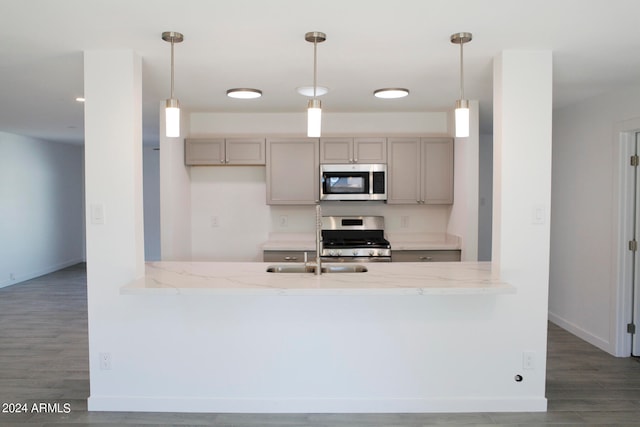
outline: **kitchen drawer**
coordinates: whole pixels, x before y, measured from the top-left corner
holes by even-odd
[[[314,261],[316,252],[314,251],[277,251],[269,250],[267,251],[263,251],[263,262],[304,262],[304,253],[307,252],[308,261]]]
[[[393,249],[391,253],[392,257],[392,262],[446,262],[461,261],[461,250],[404,250],[394,251]]]

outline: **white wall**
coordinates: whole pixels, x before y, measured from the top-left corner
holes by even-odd
[[[265,204],[266,187],[265,182],[265,167],[249,166],[247,167],[192,167],[190,171],[191,185],[192,260],[197,261],[223,260],[228,261],[262,261],[261,244],[267,240],[271,222],[270,208]]]
[[[492,259],[492,269],[499,271],[501,279],[515,286],[517,290],[510,309],[514,312],[504,320],[518,326],[517,333],[511,338],[513,346],[519,343],[536,358],[534,372],[527,372],[534,394],[545,396],[548,291],[549,283],[549,259],[552,140],[552,56],[550,51],[515,51],[507,50],[494,59],[494,127]]]
[[[144,204],[144,228],[145,250],[145,260],[150,261],[156,261],[161,259],[161,233],[160,210],[160,158],[159,149],[151,146],[143,146],[143,182]]]
[[[554,126],[552,224],[549,313],[551,320],[591,343],[615,355],[616,346],[615,321],[615,286],[613,282],[617,265],[615,251],[611,250],[615,243],[618,212],[616,205],[617,183],[617,152],[618,136],[613,132],[617,122],[640,117],[640,85],[600,96],[554,111]]]
[[[493,188],[493,135],[480,135],[479,146],[479,172],[478,195],[479,199],[478,208],[478,261],[490,261],[492,248],[492,214]]]
[[[48,273],[84,260],[83,185],[83,147],[74,145],[55,143],[0,132],[0,287],[9,285]]]

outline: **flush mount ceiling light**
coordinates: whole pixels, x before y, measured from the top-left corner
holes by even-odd
[[[302,86],[304,87],[300,87],[296,88],[296,92],[304,96],[313,97],[314,95],[314,86]],[[325,87],[319,86],[315,86],[316,97],[317,96],[321,96],[327,93],[328,93],[329,89]]]
[[[313,85],[313,99],[309,100],[308,105],[308,126],[307,133],[308,137],[321,137],[321,101],[317,99],[317,44],[326,41],[326,34],[321,32],[309,32],[305,34],[305,41],[314,43],[314,62]]]
[[[253,99],[258,98],[262,96],[262,91],[257,89],[247,88],[234,88],[233,89],[229,89],[226,93],[228,97],[239,99]]]
[[[409,94],[409,90],[405,88],[384,88],[382,89],[378,89],[373,92],[374,96],[378,98],[389,99],[393,99],[405,97]]]
[[[455,117],[456,137],[469,137],[469,101],[464,98],[464,89],[463,80],[464,76],[463,65],[463,45],[471,41],[472,39],[472,33],[462,32],[451,35],[450,39],[452,43],[460,45],[460,99],[457,100],[455,104]]]
[[[171,42],[171,75],[170,98],[165,101],[166,133],[166,137],[180,137],[180,107],[178,99],[174,98],[174,44],[182,42],[184,38],[183,34],[176,32],[167,31],[162,33],[162,39],[167,42]]]

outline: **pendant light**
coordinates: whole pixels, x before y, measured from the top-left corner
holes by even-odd
[[[464,98],[464,86],[463,79],[464,81],[463,60],[463,45],[472,40],[472,33],[462,32],[451,35],[450,39],[452,43],[460,45],[460,99],[456,100],[455,107],[455,119],[456,137],[469,137],[469,101]]]
[[[167,42],[171,42],[171,77],[170,98],[165,101],[165,115],[166,137],[180,137],[180,107],[178,99],[174,98],[174,43],[181,43],[184,38],[182,33],[168,31],[162,33],[162,39]]]
[[[307,133],[308,137],[321,137],[321,101],[317,99],[317,43],[324,42],[326,39],[326,34],[321,32],[309,32],[305,34],[305,40],[314,44],[314,65],[313,88],[313,98],[308,103],[308,122]]]

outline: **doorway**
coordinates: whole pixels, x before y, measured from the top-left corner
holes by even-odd
[[[633,220],[631,238],[629,242],[629,248],[632,260],[631,265],[631,280],[628,293],[630,297],[629,302],[630,307],[629,320],[627,324],[627,333],[629,334],[631,353],[632,356],[640,356],[640,343],[635,332],[636,327],[639,323],[638,318],[640,312],[638,304],[640,283],[640,254],[638,254],[640,238],[639,234],[640,230],[640,185],[639,181],[640,175],[638,170],[640,166],[640,155],[639,151],[640,137],[640,132],[634,132],[631,144],[632,155],[630,157],[629,164],[632,168],[632,182],[630,186],[632,189],[632,199],[629,205],[630,210],[629,214]]]
[[[640,121],[634,121],[633,127],[619,130],[618,196],[618,234],[616,246],[614,250],[618,260],[618,270],[616,284],[617,289],[613,310],[616,319],[612,324],[616,338],[616,348],[615,355],[621,357],[640,356],[640,337],[636,332],[640,324],[640,168]],[[632,123],[625,123],[628,127]]]
[[[640,314],[639,298],[640,294],[640,255],[638,252],[638,246],[640,227],[640,184],[639,182],[640,174],[638,170],[640,166],[640,132],[634,132],[633,145],[634,154],[632,155],[630,163],[633,167],[633,210],[632,214],[634,219],[632,240],[630,244],[632,250],[632,254],[633,263],[632,267],[633,271],[632,282],[630,285],[630,321],[627,326],[627,331],[630,336],[631,344],[631,356],[640,356],[640,341],[636,332],[636,328],[639,323],[638,318]]]

